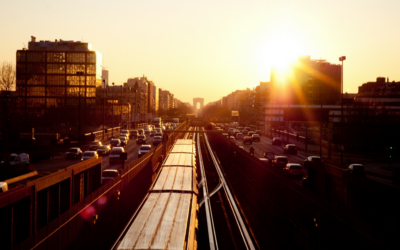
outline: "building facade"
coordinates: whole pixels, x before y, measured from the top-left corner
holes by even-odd
[[[54,42],[46,41],[42,41],[36,42],[36,38],[33,36],[28,49],[20,50],[16,51],[17,73],[17,88],[22,100],[21,105],[21,111],[38,116],[43,115],[51,109],[66,108],[77,108],[94,110],[96,103],[96,87],[101,86],[102,80],[102,56],[99,52],[91,50],[91,44],[71,41],[55,40]]]

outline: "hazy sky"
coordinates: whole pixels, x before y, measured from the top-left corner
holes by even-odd
[[[103,64],[110,70],[110,81],[120,85],[129,78],[145,75],[159,87],[171,91],[179,100],[191,102],[194,97],[204,97],[206,103],[217,100],[235,90],[255,86],[261,81],[269,81],[270,67],[280,57],[295,57],[299,55],[309,55],[313,58],[327,59],[330,63],[339,63],[338,58],[344,54],[347,58],[344,64],[344,90],[356,93],[359,85],[368,81],[374,81],[378,76],[389,77],[390,81],[400,81],[400,14],[400,0],[289,0],[285,1],[251,0],[242,1],[228,0],[143,0],[139,1],[125,0],[104,1],[72,0],[67,1],[51,0],[0,0],[0,61],[15,61],[15,52],[29,42],[31,34],[39,40],[81,40],[91,43],[94,49],[103,54]]]

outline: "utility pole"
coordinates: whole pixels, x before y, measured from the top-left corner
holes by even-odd
[[[343,63],[345,59],[346,61],[346,56],[341,56],[338,60],[342,62],[341,75],[341,147],[342,145],[341,152],[341,164],[343,164],[343,153],[344,149],[343,140],[343,117],[344,119],[343,110]]]
[[[103,92],[103,141],[105,138],[105,92],[106,90],[105,79],[103,79],[103,87],[104,85]]]
[[[112,98],[112,137],[113,139],[114,124],[114,84],[115,84],[113,81],[112,86],[113,84],[113,89],[112,93],[113,91]]]
[[[78,96],[78,102],[79,100],[78,109],[78,141],[80,141],[81,127],[81,96],[81,84],[80,80],[82,75],[83,77],[84,73],[85,72],[79,71],[75,74],[77,74],[79,79]]]

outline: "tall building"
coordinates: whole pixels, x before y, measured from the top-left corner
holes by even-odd
[[[19,50],[16,52],[17,72],[17,84],[22,102],[21,108],[27,113],[39,116],[45,114],[47,110],[56,108],[69,107],[80,107],[81,109],[94,108],[96,103],[96,87],[101,86],[102,78],[102,56],[99,52],[92,50],[90,44],[77,41],[65,41],[61,40],[49,41],[41,41],[37,42],[34,36],[29,43],[28,49]]]
[[[109,84],[109,71],[104,69],[102,71],[102,80],[106,80],[102,82],[102,88],[106,88],[107,84]]]
[[[275,68],[271,70],[271,97],[270,95],[271,104],[298,104],[302,105],[307,104],[336,104],[340,102],[341,84],[341,65],[332,64],[323,60],[311,60],[309,56],[304,57],[300,57],[296,62],[292,63],[288,69],[284,70]]]

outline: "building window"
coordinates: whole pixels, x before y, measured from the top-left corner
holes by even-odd
[[[92,64],[94,65],[90,64],[92,65],[87,65],[87,74],[96,74],[96,65]]]
[[[87,99],[86,102],[86,107],[94,108],[96,103],[96,100],[94,99]]]
[[[44,107],[45,105],[45,98],[27,98],[27,107]]]
[[[52,74],[65,74],[65,65],[63,64],[47,64],[47,73]]]
[[[31,52],[27,53],[27,61],[30,62],[45,62],[45,52]]]
[[[46,65],[42,63],[35,63],[33,64],[28,64],[27,67],[27,73],[35,74],[39,74],[43,73],[42,74],[46,73]]]
[[[54,107],[54,108],[58,108],[63,107],[64,101],[64,99],[62,98],[47,98],[46,103],[47,108]]]
[[[94,88],[86,88],[86,97],[96,97],[96,89]]]
[[[96,54],[94,53],[87,53],[87,63],[96,63]]]
[[[85,85],[85,77],[83,76],[79,77],[81,76],[67,76],[67,85],[77,85],[75,86],[81,85]]]
[[[87,86],[96,86],[96,77],[94,76],[87,76],[86,78],[86,82]]]
[[[18,74],[25,73],[26,73],[26,64],[22,63],[17,63],[17,68],[16,70]]]
[[[68,87],[67,90],[67,97],[79,97],[79,88],[80,90],[80,96],[83,97],[84,97],[85,92],[85,88],[73,87]]]
[[[64,97],[65,95],[65,88],[63,87],[48,87],[47,90],[47,96],[53,96]]]
[[[74,63],[85,63],[85,53],[67,53],[67,62]]]
[[[56,62],[61,63],[65,62],[65,53],[61,52],[57,52],[53,53],[54,52],[50,53],[51,52],[47,53],[47,62],[52,62],[50,63]]]
[[[27,96],[45,96],[45,87],[28,87],[27,90]]]
[[[69,106],[78,106],[79,104],[79,99],[71,98],[68,99],[67,97],[66,101],[66,105]]]
[[[71,74],[76,75],[78,71],[79,72],[84,72],[85,75],[85,65],[79,64],[67,64],[67,74]]]
[[[16,91],[17,91],[17,95],[20,96],[25,96],[26,87],[17,86]]]
[[[26,76],[23,74],[17,74],[16,81],[17,86],[20,85],[24,85],[26,84],[25,80],[26,82]]]
[[[45,85],[45,76],[41,75],[31,75],[28,80],[27,83],[29,85]]]
[[[24,52],[18,51],[17,54],[17,62],[25,62],[26,60],[26,52]]]
[[[47,85],[65,85],[65,76],[50,75],[48,76],[47,77]]]

